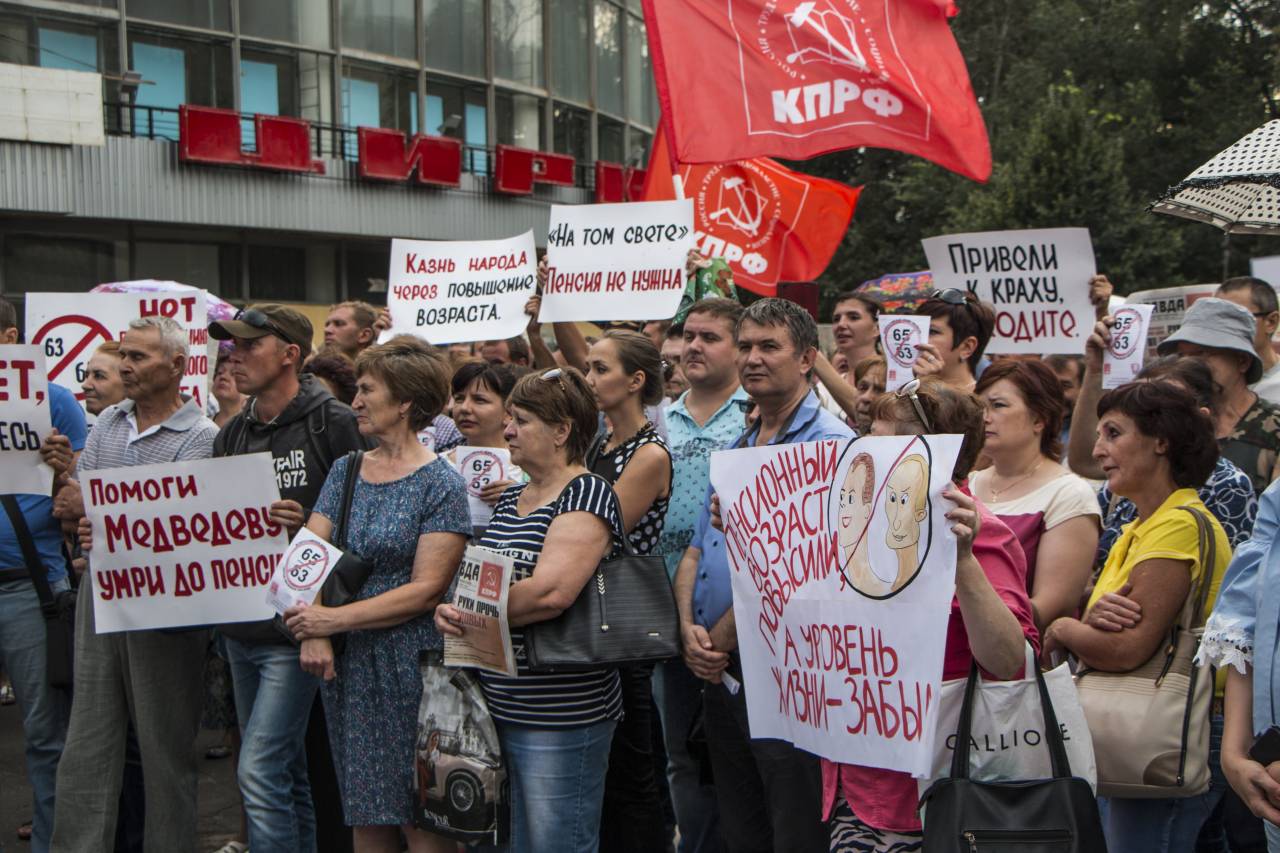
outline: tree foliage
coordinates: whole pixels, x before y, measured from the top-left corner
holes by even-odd
[[[986,186],[966,180],[918,158],[881,150],[844,151],[798,165],[804,171],[866,186],[852,226],[821,282],[826,297],[878,275],[925,268],[920,239],[944,233],[1031,227],[1086,226],[1091,229],[1099,270],[1108,272],[1122,292],[1151,287],[1222,280],[1224,236],[1215,228],[1146,212],[1147,205],[1213,155],[1268,120],[1280,118],[1280,2],[1263,0],[963,0],[953,27],[987,123],[996,168]],[[1280,253],[1280,237],[1231,238],[1230,274],[1244,274],[1251,256]]]

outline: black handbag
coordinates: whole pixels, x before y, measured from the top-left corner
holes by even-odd
[[[318,597],[321,604],[326,607],[341,607],[354,601],[372,572],[373,566],[371,562],[349,550],[347,541],[348,525],[356,482],[358,477],[364,451],[354,450],[347,454],[347,468],[342,499],[330,539],[332,545],[341,550],[343,554],[321,587]],[[345,648],[345,634],[336,634],[329,637],[335,657],[340,656]],[[278,628],[297,643],[279,615],[274,618]]]
[[[1048,779],[1012,781],[976,781],[969,778],[972,708],[978,673],[974,663],[969,674],[957,730],[950,775],[935,782],[921,797],[924,831],[923,853],[1094,853],[1106,853],[1107,848],[1095,797],[1087,780],[1072,776],[1060,729],[1044,679],[1037,666],[1036,675],[1043,712],[1045,741],[1050,753],[1053,777]]]
[[[48,583],[47,571],[38,553],[31,532],[13,495],[2,495],[0,499],[17,537],[31,579],[40,601],[45,624],[46,642],[46,677],[51,688],[70,690],[73,682],[75,608],[77,595],[76,590],[66,590],[54,595]]]
[[[530,624],[524,628],[525,647],[529,669],[541,673],[582,671],[663,660],[681,655],[679,624],[674,595],[663,557],[655,555],[636,555],[626,534],[620,534],[624,555],[602,561],[571,607],[552,620]],[[616,495],[613,499],[618,518],[622,518]]]

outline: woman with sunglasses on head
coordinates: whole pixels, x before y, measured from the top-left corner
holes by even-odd
[[[510,420],[505,433],[513,462],[523,469],[529,481],[505,489],[478,544],[513,557],[514,568],[508,599],[508,617],[519,676],[508,677],[481,671],[478,675],[498,732],[511,783],[511,853],[591,853],[598,849],[601,809],[613,732],[623,713],[618,671],[611,667],[553,674],[535,673],[529,668],[523,628],[554,619],[573,605],[603,559],[617,552],[623,533],[621,512],[610,484],[588,470],[584,461],[598,428],[598,413],[591,388],[575,368],[553,368],[521,377],[507,399]],[[460,610],[444,603],[436,609],[436,626],[446,635],[461,636],[464,626]]]
[[[670,496],[673,469],[666,443],[645,415],[645,407],[661,401],[663,386],[662,362],[657,348],[643,333],[611,329],[588,350],[586,380],[611,429],[599,436],[588,455],[587,466],[612,484],[621,505],[624,527],[635,554],[652,554],[660,539]],[[653,664],[619,668],[623,694],[624,718],[615,731],[605,791],[600,850],[645,852],[665,848],[665,820],[653,757],[653,726],[655,710],[652,694]]]
[[[472,482],[478,472],[461,470],[461,464],[468,454],[468,448],[490,448],[509,451],[505,434],[509,418],[506,409],[506,401],[518,379],[527,369],[509,365],[492,365],[479,361],[470,361],[462,364],[452,377],[453,420],[466,441],[445,454],[446,460],[463,474],[468,483],[468,493],[487,506],[483,511],[476,501],[472,500],[472,520],[476,536],[480,535],[492,515],[492,507],[506,488],[523,479],[523,471],[511,464],[508,456],[503,476],[494,478],[491,474],[484,478],[491,481],[477,489]]]
[[[1026,591],[1026,568],[1020,545],[1010,530],[966,489],[966,480],[984,442],[984,412],[977,399],[937,380],[913,380],[896,393],[882,395],[873,406],[871,435],[962,434],[964,438],[952,475],[952,485],[942,494],[955,505],[947,515],[957,539],[956,593],[952,603],[945,646],[943,679],[966,678],[974,661],[988,676],[1004,679],[1020,676],[1025,660],[1025,643],[1039,641]],[[904,773],[823,760],[823,813],[830,821],[832,853],[910,853],[923,849],[916,779]]]
[[[1090,577],[1099,531],[1100,513],[1093,487],[1058,462],[1062,455],[1060,436],[1064,405],[1061,383],[1051,369],[1040,361],[1006,360],[989,366],[974,390],[986,407],[984,452],[992,465],[972,475],[969,488],[1019,537],[1028,565],[1027,583],[1037,626],[1041,630],[1056,618],[1075,613]]]
[[[991,306],[981,302],[971,294],[956,288],[936,290],[915,312],[930,317],[929,342],[919,346],[919,358],[913,370],[917,377],[933,376],[964,391],[972,391],[975,386],[979,365],[994,330],[995,314]]]

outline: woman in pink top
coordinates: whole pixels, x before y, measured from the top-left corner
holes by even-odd
[[[1060,437],[1065,398],[1060,379],[1041,361],[1002,361],[988,367],[974,390],[986,406],[984,451],[992,466],[973,473],[968,484],[973,493],[1015,533],[1027,560],[1027,587],[1039,631],[1059,617],[1076,615],[1091,573],[1101,525],[1101,514],[1094,487],[1059,463],[1063,453]]]
[[[1026,589],[1026,563],[1014,533],[967,491],[964,480],[983,446],[983,406],[974,396],[934,380],[923,380],[913,395],[911,382],[900,393],[881,396],[873,407],[872,435],[963,434],[965,438],[953,473],[954,487],[943,494],[956,505],[948,516],[957,539],[956,596],[952,603],[944,657],[944,681],[966,677],[974,660],[988,677],[1004,679],[1021,676],[1027,639],[1039,646]],[[917,783],[909,774],[868,767],[822,761],[824,817],[831,822],[831,852],[906,853],[922,849],[921,825],[917,809]]]

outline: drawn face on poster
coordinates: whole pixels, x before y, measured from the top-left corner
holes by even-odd
[[[832,492],[827,522],[836,530],[840,549],[841,572],[845,583],[861,594],[874,599],[890,598],[910,584],[925,563],[932,539],[929,493],[932,453],[924,437],[912,441],[890,464],[877,467],[876,460],[855,441],[847,446],[836,467],[836,480],[841,486]]]

